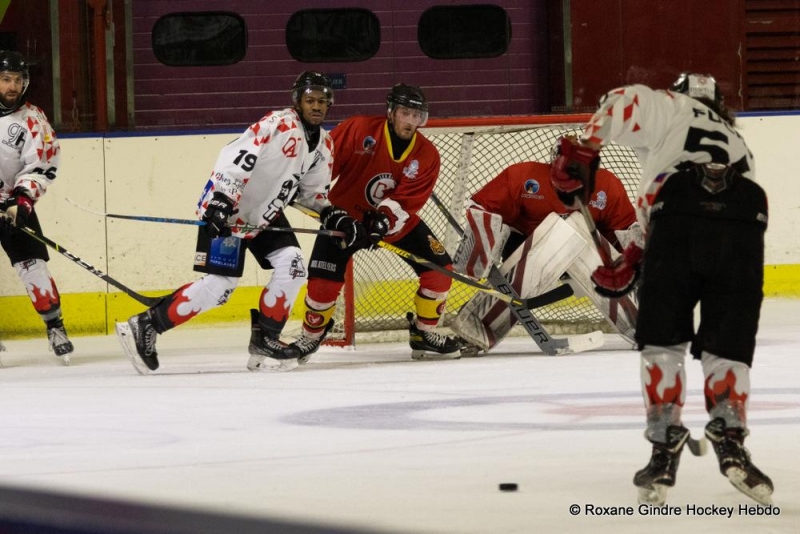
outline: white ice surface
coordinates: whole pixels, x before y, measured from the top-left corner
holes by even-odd
[[[153,376],[138,376],[113,337],[76,337],[71,367],[63,367],[47,349],[46,339],[4,341],[8,351],[0,354],[0,483],[217,511],[398,532],[488,533],[581,532],[643,533],[800,532],[800,318],[800,301],[765,302],[752,380],[748,445],[755,463],[774,479],[779,516],[741,514],[739,505],[754,505],[719,474],[713,452],[701,459],[684,452],[676,486],[667,497],[682,514],[659,518],[640,513],[631,479],[649,458],[649,445],[642,437],[644,416],[639,387],[639,354],[611,335],[601,351],[570,356],[544,357],[528,339],[507,339],[491,356],[440,362],[412,362],[407,344],[367,344],[352,350],[323,347],[308,365],[288,374],[254,373],[246,371],[248,328],[177,329],[158,338],[161,367]],[[705,423],[700,363],[688,360],[688,393],[684,421],[698,438]],[[631,516],[587,516],[586,506],[634,508]],[[733,517],[689,515],[690,507],[733,506]],[[516,494],[497,491],[502,482],[518,483]],[[573,503],[581,509],[576,517],[569,513]]]

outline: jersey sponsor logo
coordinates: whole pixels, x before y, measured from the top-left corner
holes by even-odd
[[[606,208],[608,200],[606,191],[598,191],[596,195],[596,200],[590,200],[589,204],[599,210],[602,210]]]
[[[290,137],[283,146],[282,149],[283,154],[288,158],[293,158],[297,157],[297,145],[302,140],[296,137]]]
[[[331,272],[336,272],[336,264],[332,262],[323,261],[317,260],[312,260],[310,267],[313,268],[323,270]]]
[[[540,200],[544,198],[544,195],[538,194],[541,188],[540,184],[537,180],[533,179],[528,179],[524,185],[524,193],[522,193],[522,198],[531,198]]]
[[[412,180],[416,178],[419,172],[419,164],[418,160],[414,159],[403,170],[403,175],[409,179]]]
[[[202,252],[204,253],[197,253],[195,254],[194,265],[197,266],[204,266],[206,265],[207,253]]]
[[[354,151],[357,154],[366,155],[370,155],[374,153],[374,148],[378,142],[371,136],[366,136],[362,142],[363,149]]]
[[[381,173],[369,180],[366,186],[365,192],[365,196],[368,202],[374,207],[375,207],[387,197],[388,193],[395,189],[396,183],[394,176],[390,173]]]
[[[27,134],[27,130],[19,123],[13,123],[9,125],[7,132],[7,138],[3,139],[2,143],[14,149],[18,152],[21,151],[23,145],[24,145]]]
[[[429,243],[430,249],[437,255],[443,255],[447,252],[444,246],[438,239],[431,235],[427,236]]]

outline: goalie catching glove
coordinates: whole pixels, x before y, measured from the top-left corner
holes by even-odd
[[[600,163],[599,150],[580,144],[575,136],[564,136],[559,139],[551,166],[551,182],[559,198],[566,207],[576,209],[575,200],[580,199],[583,204],[587,204],[595,185],[595,175]]]
[[[602,265],[595,270],[591,276],[597,293],[608,298],[619,298],[631,291],[640,274],[640,266],[644,250],[634,243],[630,243],[619,257],[609,266]]]
[[[335,230],[344,232],[345,236],[342,238],[343,248],[357,250],[369,246],[367,239],[367,232],[363,224],[354,218],[348,215],[347,211],[332,205],[329,205],[320,212],[320,221],[323,227],[328,230]]]
[[[232,200],[222,193],[215,192],[209,201],[203,216],[202,220],[206,222],[205,229],[209,237],[213,239],[219,237],[227,237],[231,235],[231,230],[228,225],[228,219],[234,212],[233,204]]]

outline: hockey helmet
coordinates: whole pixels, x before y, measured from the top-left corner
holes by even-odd
[[[392,87],[386,98],[389,114],[398,106],[402,106],[411,109],[417,110],[421,112],[421,120],[419,125],[422,126],[427,122],[428,114],[428,101],[421,87],[399,83]]]
[[[22,91],[17,101],[16,105],[10,108],[6,106],[0,101],[0,117],[11,113],[20,107],[25,102],[25,94],[29,85],[29,69],[28,64],[20,53],[15,51],[2,50],[0,53],[0,73],[6,72],[21,73],[23,81]]]
[[[713,76],[686,72],[683,72],[675,82],[670,87],[670,91],[681,93],[693,98],[698,99],[704,98],[709,100],[719,106],[722,101],[722,96],[719,88]]]
[[[297,103],[302,95],[310,91],[320,91],[324,93],[327,98],[329,106],[333,104],[334,98],[332,82],[328,76],[323,73],[315,71],[305,71],[297,77],[292,86],[292,96],[293,102]]]

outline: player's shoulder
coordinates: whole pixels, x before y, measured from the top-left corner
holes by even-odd
[[[300,127],[300,118],[297,113],[292,107],[267,112],[264,116],[259,119],[256,124],[263,128],[275,128],[279,126],[284,130],[296,129]]]
[[[621,183],[618,177],[614,173],[607,169],[603,168],[599,168],[596,173],[595,178],[596,184],[601,185],[605,185],[607,184],[614,185],[618,183]]]
[[[22,121],[27,126],[28,119],[31,119],[41,124],[50,124],[43,110],[39,107],[29,102],[25,102],[14,112],[4,117],[14,121]]]

